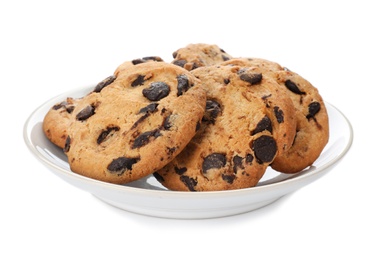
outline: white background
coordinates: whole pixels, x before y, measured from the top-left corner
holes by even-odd
[[[389,8],[385,1],[215,1],[113,1],[2,1],[0,5],[0,36],[1,110],[0,144],[1,154],[0,201],[0,259],[7,259],[226,259],[389,259],[390,212],[389,207],[390,184],[388,123],[390,72]],[[259,57],[276,61],[302,75],[316,86],[325,100],[339,108],[350,120],[354,129],[354,143],[349,153],[335,169],[320,179],[267,207],[243,215],[207,220],[176,220],[148,217],[127,212],[108,206],[91,195],[64,182],[50,172],[35,159],[25,146],[22,133],[24,122],[34,109],[52,97],[75,88],[96,83],[112,73],[115,68],[124,61],[145,56],[157,55],[168,61],[172,60],[171,52],[188,44],[201,42],[218,45],[231,55]]]

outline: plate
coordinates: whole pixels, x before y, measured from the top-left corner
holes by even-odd
[[[82,176],[71,171],[65,155],[62,150],[51,143],[45,136],[42,130],[42,122],[45,115],[53,105],[70,97],[82,97],[91,91],[92,87],[73,90],[62,94],[49,100],[32,112],[24,126],[24,138],[26,145],[39,162],[46,166],[50,171],[70,184],[92,194],[101,200],[111,205],[131,212],[158,217],[184,219],[196,219],[222,217],[248,212],[265,206],[275,201],[285,195],[295,191],[315,181],[333,169],[341,160],[350,149],[353,139],[353,131],[350,122],[336,107],[326,102],[329,117],[330,131],[330,140],[320,156],[312,166],[296,174],[284,174],[274,171],[269,167],[264,176],[255,187],[237,190],[204,192],[189,192],[169,191],[157,182],[152,175],[125,185],[120,185],[103,182]]]

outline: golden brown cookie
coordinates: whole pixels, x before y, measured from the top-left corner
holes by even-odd
[[[116,80],[108,87],[103,88],[97,92],[93,92],[81,99],[74,109],[68,131],[68,136],[64,150],[67,156],[72,171],[88,177],[108,182],[121,184],[136,180],[152,173],[162,167],[175,157],[188,143],[195,134],[200,121],[204,113],[206,98],[204,90],[200,87],[199,82],[193,75],[184,69],[174,65],[162,62],[150,62],[128,67],[117,74],[116,78],[122,80]]]
[[[329,127],[327,111],[323,100],[318,90],[308,81],[298,74],[285,68],[274,62],[263,59],[251,58],[236,58],[223,63],[225,65],[229,64],[233,66],[239,65],[254,66],[260,68],[263,74],[271,77],[277,81],[281,89],[285,90],[293,101],[296,111],[297,127],[293,145],[287,152],[277,156],[271,166],[275,170],[286,173],[295,173],[300,171],[311,165],[318,158],[329,139]]]
[[[52,142],[61,148],[64,148],[65,142],[68,135],[67,130],[69,126],[71,115],[75,106],[79,101],[82,97],[76,98],[68,97],[67,99],[54,105],[47,113],[44,118],[43,123],[43,130],[47,138]],[[155,61],[156,62],[161,62],[163,61],[160,57],[156,56],[150,56],[127,61],[118,66],[114,72],[114,74],[106,78],[100,82],[94,87],[92,92],[91,92],[86,95],[96,92],[100,92],[104,88],[111,84],[115,81],[126,81],[126,72],[128,68],[142,63]]]
[[[200,67],[214,65],[228,60],[233,57],[228,54],[222,49],[216,45],[199,43],[197,44],[190,44],[173,52],[173,56],[174,60],[171,62],[174,64],[189,70],[189,71]]]
[[[172,190],[187,191],[205,191],[226,190],[246,188],[255,186],[263,175],[267,167],[281,151],[289,148],[293,140],[295,127],[294,110],[291,99],[281,90],[275,81],[261,75],[260,71],[257,67],[219,66],[215,65],[199,68],[191,71],[201,82],[207,94],[206,111],[198,132],[185,149],[169,164],[154,174],[157,179],[166,187]]]

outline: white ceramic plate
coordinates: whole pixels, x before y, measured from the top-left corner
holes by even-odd
[[[281,197],[298,189],[316,180],[331,170],[343,157],[352,145],[353,133],[351,125],[345,116],[336,108],[326,102],[330,121],[330,140],[321,155],[311,167],[299,173],[292,175],[282,174],[269,168],[256,187],[238,190],[210,192],[179,192],[167,190],[155,180],[152,175],[126,185],[118,185],[95,180],[74,173],[70,170],[67,159],[62,150],[51,143],[45,136],[42,130],[42,122],[45,115],[52,106],[68,97],[81,97],[90,92],[93,88],[84,88],[68,92],[58,96],[46,102],[35,110],[27,120],[24,127],[24,138],[27,146],[36,158],[53,173],[69,183],[92,194],[103,201],[111,205],[128,211],[152,216],[169,218],[192,219],[222,217],[251,211],[272,203]]]

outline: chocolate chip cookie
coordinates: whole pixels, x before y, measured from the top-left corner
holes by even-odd
[[[233,57],[227,53],[222,49],[216,45],[199,43],[197,44],[190,44],[173,52],[173,56],[174,60],[171,62],[174,64],[184,68],[190,71],[200,67],[214,65],[228,60]]]
[[[81,99],[73,110],[64,150],[68,158],[71,170],[82,175],[103,181],[120,184],[136,180],[156,171],[173,159],[177,154],[181,152],[195,134],[197,129],[204,114],[206,103],[206,96],[197,79],[188,71],[172,64],[161,62],[149,62],[127,67],[117,72],[114,81],[107,87],[100,88]]]
[[[285,153],[281,154],[276,157],[271,166],[275,170],[286,173],[295,173],[300,171],[311,165],[318,158],[329,139],[329,127],[327,110],[323,100],[318,90],[308,81],[298,74],[285,68],[274,62],[262,59],[254,58],[236,58],[223,63],[225,65],[229,64],[233,66],[239,65],[254,66],[260,68],[262,74],[271,77],[277,81],[279,85],[291,98],[294,104],[296,112],[295,116],[297,120],[297,126],[293,146]]]
[[[54,105],[47,113],[44,118],[43,123],[43,130],[47,138],[53,143],[61,148],[64,148],[66,139],[68,135],[67,131],[70,121],[71,115],[73,111],[75,106],[79,101],[82,97],[75,98],[73,97],[68,97],[67,99]],[[104,88],[111,84],[116,80],[119,81],[126,80],[126,73],[129,67],[135,66],[135,65],[148,62],[162,62],[163,60],[158,56],[149,56],[141,58],[135,59],[131,61],[126,61],[116,68],[113,75],[107,77],[96,85],[93,89],[92,93],[99,92]]]
[[[164,186],[172,190],[185,191],[210,191],[246,188],[255,186],[263,175],[267,167],[279,153],[289,149],[293,141],[295,128],[294,109],[291,99],[279,87],[275,81],[262,75],[259,68],[253,67],[229,66],[221,66],[215,65],[199,68],[191,71],[201,82],[207,94],[206,111],[196,135],[182,152],[170,163],[158,171],[154,175]]]

